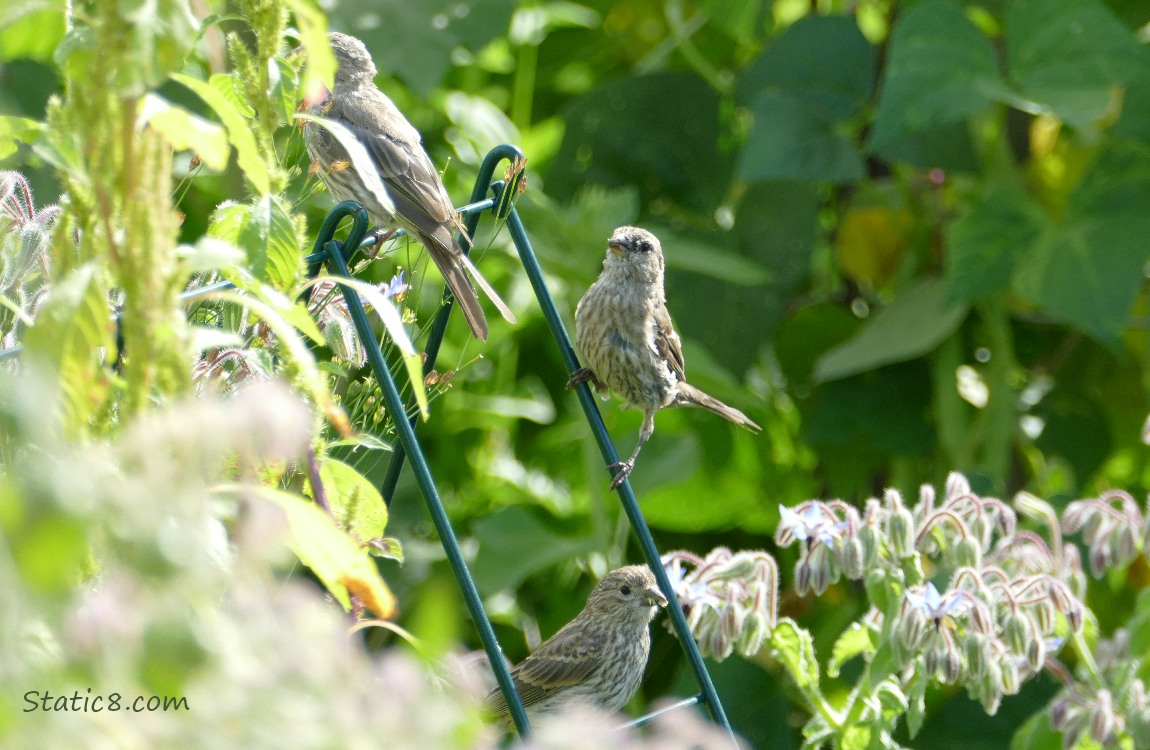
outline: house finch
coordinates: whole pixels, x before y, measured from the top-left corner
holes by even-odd
[[[646,566],[632,565],[609,572],[593,590],[583,610],[572,620],[511,671],[515,687],[530,718],[534,720],[574,703],[588,704],[609,711],[617,711],[628,702],[638,689],[648,658],[650,643],[648,625],[656,614],[656,606],[666,606],[667,599],[658,589],[654,575]],[[496,718],[507,717],[510,709],[498,687],[487,696],[485,704]]]
[[[645,415],[637,445],[628,460],[613,465],[619,469],[612,481],[611,488],[616,489],[630,473],[640,450],[654,431],[654,415],[659,409],[676,406],[701,406],[738,425],[757,431],[761,428],[740,411],[706,394],[685,382],[685,365],[679,336],[674,329],[666,305],[664,286],[664,260],[659,240],[645,229],[624,226],[616,229],[609,240],[602,273],[581,299],[576,310],[576,339],[586,365],[571,376],[568,387],[584,381],[604,395],[611,391],[621,395],[629,406],[641,409]]]
[[[465,256],[452,230],[463,229],[449,196],[431,160],[423,147],[421,136],[389,98],[372,83],[377,69],[361,40],[338,32],[329,35],[337,66],[333,89],[324,100],[309,107],[308,114],[341,123],[363,144],[395,207],[395,214],[386,209],[365,186],[346,150],[326,128],[306,121],[303,131],[308,154],[320,166],[322,179],[336,200],[356,200],[364,206],[372,220],[384,228],[402,227],[426,248],[457,300],[472,331],[480,340],[485,340],[489,328],[466,270],[473,274],[476,282],[509,322],[516,322],[513,314]]]

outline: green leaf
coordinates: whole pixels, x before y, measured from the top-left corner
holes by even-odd
[[[0,62],[18,59],[31,59],[46,63],[51,61],[53,54],[66,32],[66,15],[67,3],[63,0],[24,0],[17,2],[7,2],[0,5]]]
[[[1150,55],[1136,43],[1135,35],[1100,0],[1014,0],[1006,5],[1005,22],[1007,59],[1011,76],[1017,82],[1023,95],[1051,108],[1058,116],[1079,127],[1084,126],[1104,115],[1111,106],[1111,87],[1150,74]]]
[[[745,180],[792,179],[845,182],[855,181],[863,177],[863,163],[853,140],[845,131],[843,121],[854,116],[869,100],[874,83],[875,52],[850,18],[811,15],[793,24],[754,62],[741,79],[737,88],[740,99],[750,104],[754,120],[739,162],[738,174]]]
[[[395,597],[380,576],[375,564],[368,552],[360,548],[348,534],[340,530],[326,513],[317,506],[294,495],[267,487],[244,487],[245,492],[254,492],[285,509],[291,530],[292,547],[299,558],[323,583],[328,590],[346,609],[350,609],[350,595],[356,595],[363,604],[382,618],[393,618],[397,610]]]
[[[18,142],[30,144],[36,141],[43,129],[43,123],[27,118],[12,116],[0,116],[0,161],[16,152]]]
[[[277,196],[264,195],[251,204],[247,219],[235,243],[247,254],[247,269],[258,279],[269,283],[281,290],[286,289],[294,283],[299,266],[301,257],[290,210]]]
[[[1062,224],[1047,224],[1033,251],[1019,261],[1013,281],[1013,290],[1051,316],[1079,327],[1103,341],[1113,342],[1127,323],[1131,308],[1143,280],[1143,267],[1149,255],[1145,238],[1150,235],[1150,213],[1144,209],[1150,202],[1150,147],[1141,144],[1117,143],[1105,149],[1070,199]]]
[[[489,594],[516,588],[528,577],[536,572],[587,553],[597,548],[596,539],[588,536],[574,536],[556,531],[541,521],[536,513],[524,507],[514,506],[473,522],[472,529],[481,549],[473,568],[476,584],[482,593]]]
[[[1050,218],[1025,190],[1019,187],[997,185],[989,188],[983,198],[946,228],[947,251],[945,257],[946,276],[949,286],[949,299],[960,302],[975,302],[1000,293],[1009,287],[1016,260],[1030,250]]]
[[[722,138],[720,95],[702,78],[692,74],[669,72],[613,79],[570,102],[562,115],[568,125],[562,145],[548,175],[548,192],[554,197],[569,198],[589,183],[607,186],[642,185],[646,194],[665,196],[684,205],[713,210],[727,191],[733,159],[714,147]]]
[[[229,141],[236,150],[238,163],[257,194],[264,197],[270,190],[270,178],[267,166],[261,157],[250,123],[229,99],[211,84],[184,74],[172,74],[172,79],[189,88],[213,110],[227,129]]]
[[[1009,750],[1056,750],[1062,747],[1062,734],[1054,730],[1050,727],[1048,711],[1044,709],[1034,713],[1020,726],[1011,739]]]
[[[388,519],[388,509],[376,486],[352,466],[330,457],[326,457],[320,460],[320,475],[328,502],[337,520],[362,546],[372,540],[383,537]]]
[[[145,98],[139,118],[142,123],[146,123],[157,130],[175,151],[193,150],[211,170],[222,171],[227,167],[229,148],[226,131],[221,127],[204,119],[185,109],[175,105],[154,94],[148,93]]]
[[[396,211],[395,205],[381,179],[379,173],[365,147],[347,128],[335,121],[298,112],[296,117],[328,130],[339,142],[347,154],[359,177],[375,199],[387,212],[392,213]]]
[[[666,253],[666,266],[671,269],[690,271],[701,276],[706,276],[725,283],[740,286],[761,286],[771,281],[771,273],[761,265],[738,254],[736,250],[724,248],[699,240],[688,238],[675,238],[674,243],[674,253]],[[662,230],[653,226],[650,230],[658,236],[671,236],[674,232],[670,229]]]
[[[803,692],[817,691],[819,683],[819,666],[816,658],[812,639],[809,632],[801,628],[791,618],[782,618],[771,632],[770,645],[774,654],[783,664],[798,688]]]
[[[932,350],[961,324],[968,311],[968,306],[948,302],[948,285],[939,278],[922,278],[901,291],[894,301],[877,312],[854,337],[824,354],[816,363],[814,378],[817,383],[836,380],[891,364],[917,358]]]
[[[827,673],[829,677],[838,677],[842,664],[859,655],[871,655],[875,653],[875,646],[870,630],[858,623],[852,623],[839,637],[834,644],[831,657],[827,666]]]
[[[1128,621],[1127,626],[1130,637],[1130,654],[1150,654],[1150,589],[1145,589],[1138,594],[1135,605],[1133,615]]]
[[[301,46],[306,50],[307,60],[302,87],[305,98],[310,101],[320,101],[322,88],[333,85],[336,62],[327,37],[327,17],[312,0],[287,0],[287,4],[291,9],[299,28]]]
[[[895,750],[896,746],[883,743],[876,735],[876,730],[867,724],[858,724],[844,728],[837,747],[843,750],[875,750],[875,748],[888,748]],[[874,744],[877,740],[878,744]]]
[[[56,373],[62,389],[63,422],[71,429],[82,429],[103,404],[110,391],[110,384],[102,358],[114,351],[113,326],[106,301],[106,290],[100,280],[99,268],[94,262],[81,266],[64,279],[54,282],[50,293],[37,315],[35,324],[26,331],[24,360],[39,366],[44,373]]]
[[[896,25],[892,36],[885,78],[869,143],[870,151],[888,155],[909,135],[949,125],[986,110],[994,101],[1007,93],[1000,79],[993,47],[982,31],[967,18],[960,6],[949,0],[931,0],[912,7]]]

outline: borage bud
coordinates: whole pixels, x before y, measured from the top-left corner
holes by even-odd
[[[843,540],[839,550],[839,561],[844,575],[851,580],[861,579],[864,571],[864,545],[858,536],[852,536]]]
[[[967,662],[970,672],[975,677],[982,677],[985,673],[991,660],[990,638],[974,634],[965,639],[965,647]]]
[[[767,618],[762,612],[752,611],[745,624],[738,640],[737,646],[740,653],[745,657],[754,656],[760,649],[770,630]]]
[[[983,548],[975,538],[973,534],[969,536],[959,538],[955,544],[954,549],[954,553],[955,561],[959,567],[968,567],[977,569],[981,564],[981,559]]]
[[[1006,641],[1012,652],[1018,655],[1026,654],[1030,640],[1032,640],[1030,628],[1026,624],[1025,618],[1016,612],[1008,612],[1003,619],[1003,629]]]
[[[916,607],[912,607],[905,610],[902,614],[898,629],[900,639],[905,648],[911,652],[917,651],[921,646],[927,633],[928,620],[922,610]]]
[[[915,531],[913,517],[909,510],[900,506],[892,512],[888,520],[888,539],[892,553],[898,558],[905,558],[914,554]]]
[[[1041,669],[1045,661],[1046,651],[1045,641],[1041,638],[1035,638],[1031,640],[1025,653],[1028,666],[1034,673],[1038,673]]]
[[[1104,689],[1097,692],[1094,705],[1090,715],[1089,730],[1091,738],[1096,742],[1103,745],[1108,745],[1114,740],[1114,736],[1121,720],[1113,713],[1109,690]]]

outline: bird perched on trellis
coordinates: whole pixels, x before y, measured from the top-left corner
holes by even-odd
[[[464,230],[445,187],[422,143],[421,135],[373,81],[377,71],[365,45],[355,37],[333,32],[329,37],[337,65],[333,88],[325,99],[309,106],[308,114],[341,124],[365,147],[371,167],[378,175],[394,205],[394,212],[380,202],[366,185],[358,170],[367,166],[355,163],[336,135],[321,125],[310,121],[303,124],[304,139],[309,156],[319,166],[321,178],[337,201],[356,200],[364,206],[372,220],[384,228],[403,228],[426,248],[458,302],[471,329],[480,340],[487,340],[488,325],[467,271],[508,322],[515,323],[515,316],[463,253],[453,231]]]
[[[666,605],[667,599],[659,589],[653,574],[647,566],[633,565],[611,571],[595,586],[582,612],[510,671],[516,690],[532,722],[571,704],[588,704],[610,712],[620,710],[637,691],[647,663],[650,645],[649,624],[659,608]],[[485,698],[485,705],[496,718],[507,718],[509,711],[504,695],[497,687]]]
[[[687,383],[681,344],[666,306],[664,283],[664,258],[659,240],[650,231],[625,225],[616,229],[608,241],[608,250],[601,274],[579,302],[576,311],[576,340],[586,366],[572,373],[568,387],[587,381],[599,393],[615,392],[626,400],[626,405],[645,412],[638,442],[629,459],[618,464],[610,487],[615,490],[630,473],[640,450],[654,432],[654,413],[663,408],[681,406],[700,406],[754,432],[762,429],[741,411],[718,400]]]

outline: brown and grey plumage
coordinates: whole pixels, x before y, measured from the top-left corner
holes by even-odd
[[[607,711],[620,710],[637,691],[645,669],[650,647],[649,624],[659,608],[667,603],[649,567],[633,564],[608,573],[593,590],[584,609],[572,620],[511,671],[516,689],[530,718],[534,720],[575,703],[592,705]],[[507,717],[510,711],[503,695],[497,687],[486,697],[485,704],[495,717]]]
[[[309,114],[332,120],[346,127],[364,146],[396,208],[392,214],[367,190],[346,150],[328,130],[310,121],[304,124],[304,138],[309,155],[321,170],[321,177],[336,201],[358,200],[377,224],[387,228],[401,227],[424,246],[443,275],[474,334],[483,341],[487,338],[488,324],[466,271],[471,270],[477,283],[509,322],[516,322],[513,314],[477,270],[466,259],[453,231],[462,228],[447,190],[422,144],[421,135],[373,81],[377,71],[365,45],[353,36],[333,32],[329,37],[337,64],[333,88],[324,100],[309,107]]]
[[[626,405],[642,410],[645,416],[636,447],[628,460],[619,463],[610,487],[617,488],[630,473],[641,448],[654,432],[654,413],[663,408],[681,406],[700,406],[738,425],[757,431],[762,428],[740,411],[710,396],[686,382],[684,360],[679,336],[674,329],[666,304],[664,285],[664,259],[659,241],[652,233],[640,228],[624,226],[615,230],[608,242],[608,250],[601,274],[579,302],[576,311],[576,338],[585,366],[573,374],[568,386],[587,381],[599,393],[615,392],[626,400]]]

